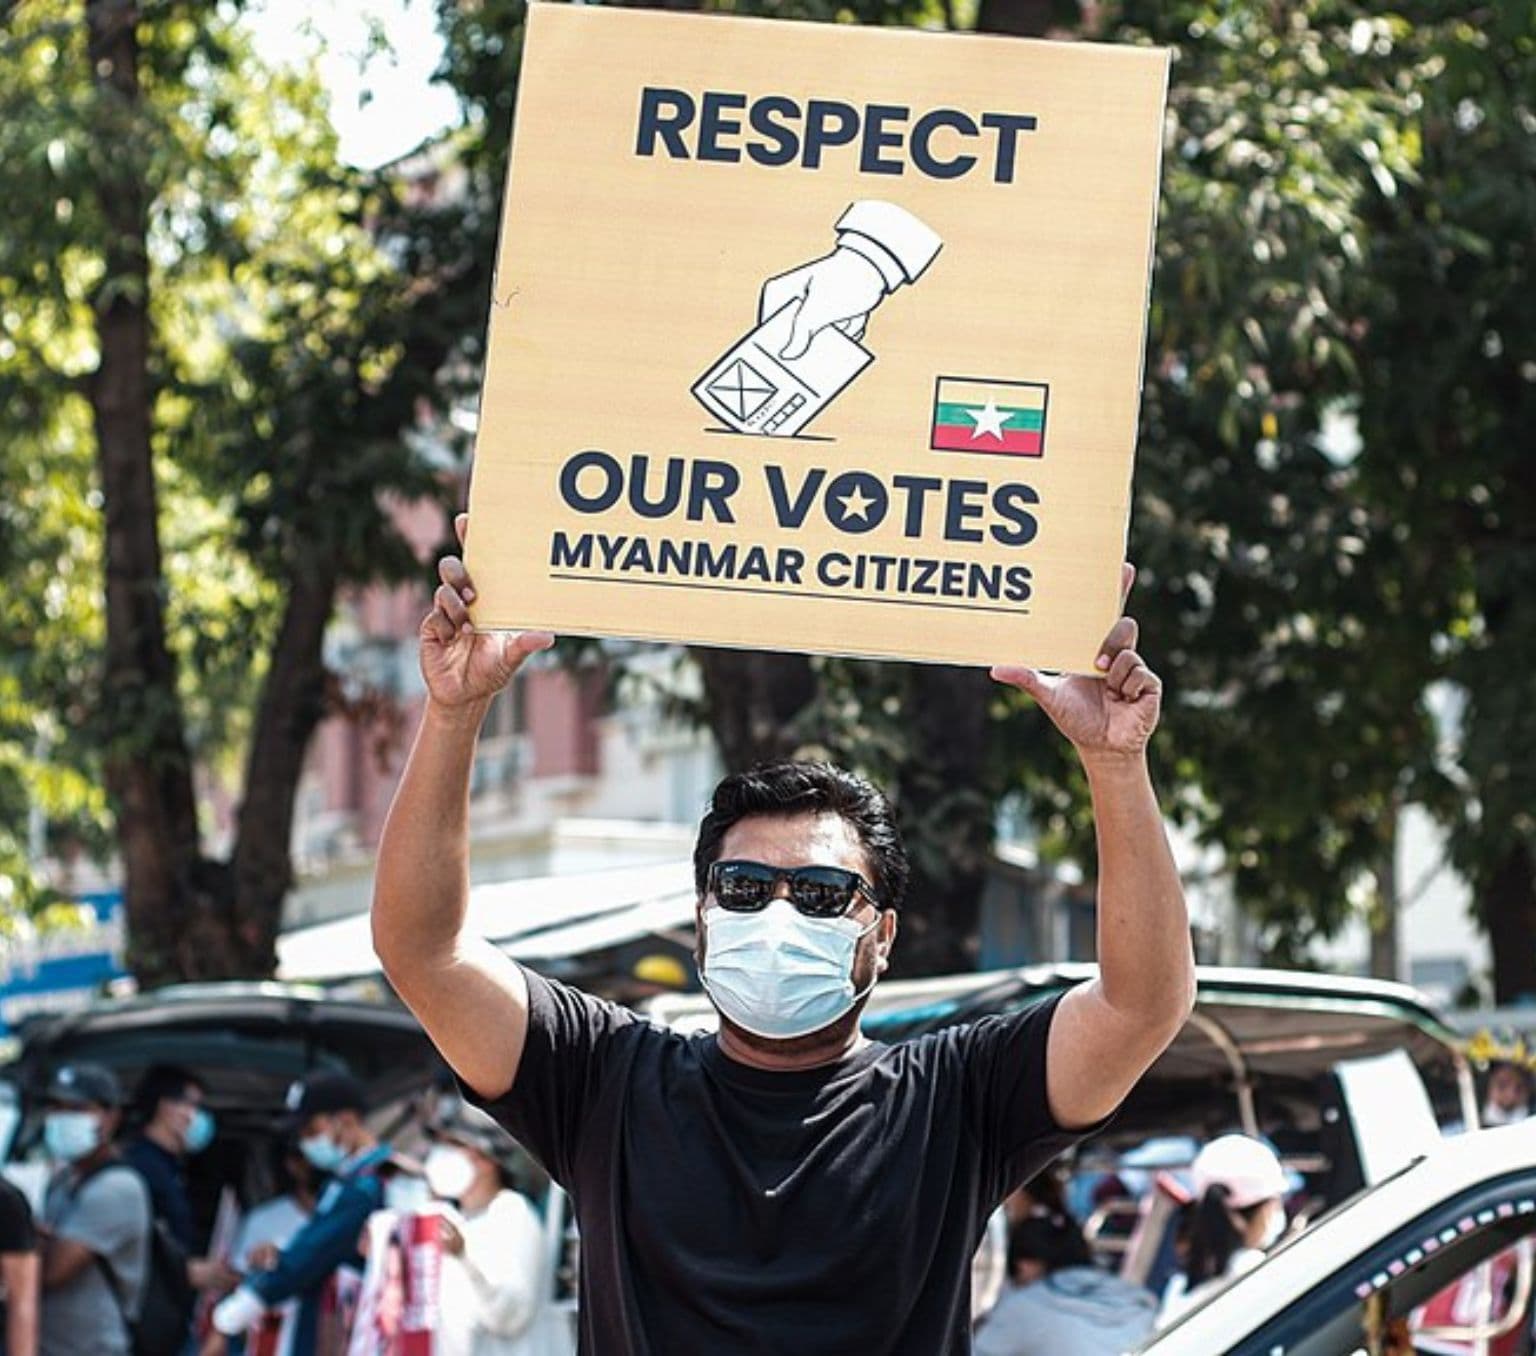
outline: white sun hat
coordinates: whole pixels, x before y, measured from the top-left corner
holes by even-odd
[[[1285,1197],[1288,1185],[1286,1174],[1276,1154],[1266,1144],[1243,1134],[1230,1134],[1219,1138],[1204,1146],[1195,1157],[1191,1170],[1196,1198],[1200,1199],[1211,1185],[1220,1184],[1228,1189],[1230,1205],[1236,1209],[1245,1209],[1266,1200]]]

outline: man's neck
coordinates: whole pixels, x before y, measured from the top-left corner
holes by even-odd
[[[376,1148],[378,1144],[377,1137],[365,1131],[360,1133],[355,1141],[346,1146],[347,1161],[351,1161]]]
[[[791,1072],[817,1068],[836,1063],[868,1044],[855,1019],[852,1023],[839,1022],[825,1032],[785,1041],[755,1039],[723,1020],[717,1035],[718,1047],[727,1058],[749,1067],[776,1072]]]
[[[152,1122],[144,1127],[143,1137],[173,1156],[180,1157],[181,1146],[176,1136],[168,1127],[156,1122]]]
[[[79,1180],[103,1165],[115,1156],[115,1149],[110,1142],[100,1146],[90,1154],[73,1162],[70,1166],[75,1179]]]

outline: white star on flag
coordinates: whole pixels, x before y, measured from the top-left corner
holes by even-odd
[[[993,398],[989,395],[985,408],[969,408],[964,412],[975,421],[976,426],[971,436],[974,441],[985,434],[996,437],[1000,441],[1004,440],[1003,425],[1013,417],[1011,413],[1005,414],[997,409]]]
[[[845,519],[857,518],[862,521],[868,522],[868,509],[875,502],[873,498],[864,495],[857,484],[849,494],[837,497],[837,501],[842,505]]]

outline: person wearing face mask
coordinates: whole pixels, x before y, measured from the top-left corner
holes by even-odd
[[[215,1124],[212,1114],[204,1105],[205,1088],[189,1070],[162,1063],[146,1070],[136,1087],[131,1107],[140,1123],[140,1129],[122,1147],[122,1159],[142,1175],[148,1188],[154,1217],[164,1223],[186,1258],[187,1283],[193,1290],[206,1290],[221,1294],[235,1287],[240,1277],[222,1261],[198,1255],[199,1240],[186,1179],[185,1160],[206,1150],[214,1138]]]
[[[479,728],[494,696],[551,636],[476,633],[469,616],[475,592],[461,559],[449,557],[419,640],[428,701],[379,849],[372,917],[374,944],[387,976],[457,1074],[468,1098],[491,1112],[570,1194],[581,1236],[581,1349],[597,1356],[766,1350],[808,1356],[959,1356],[970,1351],[970,1262],[990,1215],[1008,1194],[1106,1119],[1183,1024],[1192,1005],[1195,975],[1185,903],[1147,770],[1146,746],[1158,719],[1161,685],[1136,651],[1136,623],[1122,617],[1101,647],[1095,676],[1050,677],[1003,665],[992,676],[1030,696],[1076,749],[1093,796],[1099,840],[1099,976],[1052,1000],[891,1046],[863,1037],[858,1023],[870,993],[892,961],[910,868],[890,804],[867,780],[827,764],[782,762],[727,776],[711,797],[694,852],[699,977],[719,1016],[718,1032],[687,1036],[522,967],[468,928],[468,791]]]
[[[1286,1220],[1284,1201],[1288,1181],[1282,1164],[1269,1146],[1244,1134],[1227,1134],[1201,1148],[1190,1168],[1194,1191],[1186,1219],[1186,1252],[1184,1270],[1170,1278],[1159,1313],[1160,1327],[1199,1304],[1233,1278],[1257,1266],[1284,1235]]]
[[[508,1135],[486,1114],[453,1097],[443,1100],[428,1131],[433,1142],[424,1159],[425,1180],[443,1212],[444,1250],[440,1304],[441,1326],[437,1334],[437,1356],[568,1356],[572,1349],[568,1336],[563,1339],[546,1308],[543,1224],[530,1203],[512,1187],[505,1166],[515,1146]]]
[[[327,1071],[312,1074],[289,1091],[290,1124],[303,1157],[317,1172],[328,1175],[310,1216],[265,1269],[250,1270],[237,1289],[213,1310],[213,1329],[223,1339],[246,1333],[267,1311],[295,1298],[299,1301],[290,1350],[292,1356],[315,1356],[322,1307],[330,1280],[341,1268],[360,1270],[362,1260],[357,1245],[368,1216],[384,1204],[384,1175],[391,1161],[390,1147],[379,1142],[365,1122],[366,1098],[362,1085],[347,1073]],[[216,1351],[220,1344],[216,1338],[203,1349]]]
[[[59,1067],[48,1085],[43,1126],[44,1149],[58,1166],[48,1186],[43,1212],[42,1306],[39,1339],[39,1356],[128,1356],[132,1348],[131,1322],[138,1318],[149,1268],[151,1211],[148,1191],[140,1175],[122,1163],[111,1142],[119,1124],[122,1096],[115,1076],[103,1066],[83,1063]]]

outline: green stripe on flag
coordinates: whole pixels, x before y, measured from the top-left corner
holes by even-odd
[[[976,426],[975,414],[985,408],[984,403],[966,404],[939,402],[935,409],[935,424],[962,427],[969,429]],[[1038,431],[1043,429],[1044,410],[1040,408],[1029,409],[999,405],[995,407],[1004,419],[1003,426],[1006,431]]]

